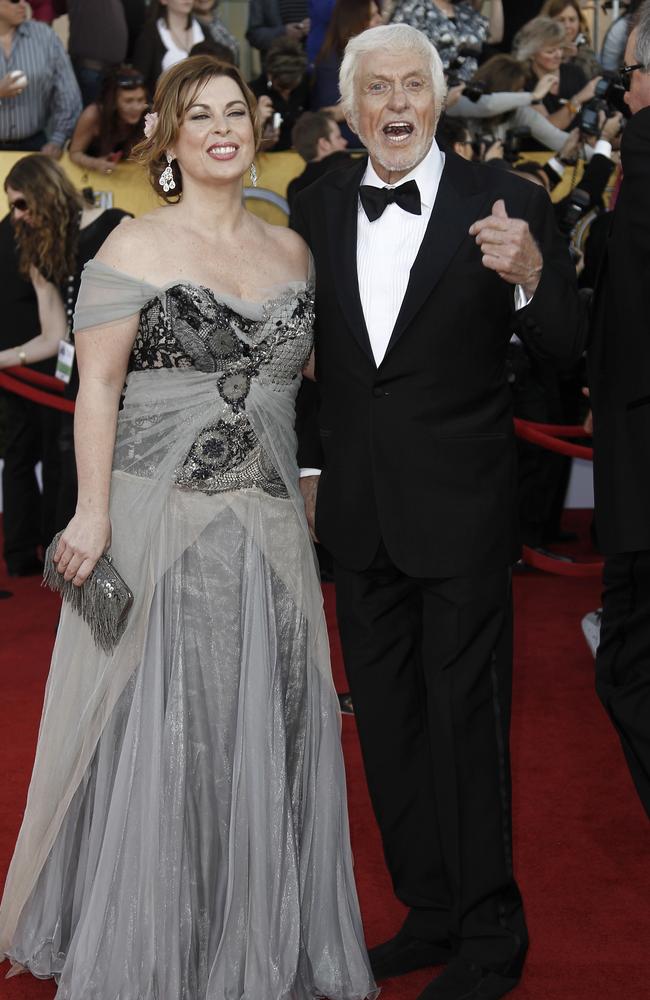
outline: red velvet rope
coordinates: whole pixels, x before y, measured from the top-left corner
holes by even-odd
[[[514,422],[516,435],[521,439],[540,446],[550,451],[572,457],[589,460],[593,460],[593,448],[567,442],[555,437],[548,433],[538,430],[532,425],[515,417]]]
[[[527,546],[523,546],[522,554],[524,562],[534,568],[555,575],[583,578],[592,577],[601,577],[604,563],[600,561],[588,562],[567,562],[542,553]]]
[[[63,393],[65,386],[61,379],[45,374],[31,368],[22,366],[8,368],[4,370],[6,374],[25,382],[35,385],[43,389],[61,394]]]
[[[15,394],[39,404],[68,413],[74,413],[75,403],[71,400],[52,395],[39,389],[26,384],[26,383],[3,372],[0,372],[0,387]]]
[[[570,437],[587,438],[591,436],[582,425],[560,425],[541,423],[530,421],[519,421],[524,425],[535,430],[560,438],[565,437]]]

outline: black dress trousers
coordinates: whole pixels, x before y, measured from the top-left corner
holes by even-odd
[[[396,567],[382,544],[371,566],[360,573],[335,564],[338,621],[347,673],[354,704],[368,782],[396,895],[410,910],[406,925],[413,936],[438,942],[449,941],[466,959],[519,976],[528,942],[522,902],[512,869],[510,766],[508,745],[511,708],[512,649],[511,580],[509,568],[474,577],[420,579],[407,576]]]
[[[59,425],[59,413],[11,393],[4,393],[5,436],[4,461],[2,477],[4,544],[4,556],[9,572],[20,573],[32,567],[38,555],[39,546],[48,546],[56,530],[56,511],[59,480],[59,454],[57,441]],[[43,493],[39,488],[35,468],[42,461]]]

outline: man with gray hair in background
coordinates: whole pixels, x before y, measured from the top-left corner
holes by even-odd
[[[425,36],[407,25],[386,25],[363,32],[348,44],[341,69],[340,88],[346,117],[369,151],[369,162],[328,174],[296,197],[293,223],[312,249],[316,265],[316,375],[320,390],[319,433],[304,435],[300,448],[301,482],[310,527],[334,558],[338,621],[371,797],[396,895],[410,911],[403,926],[391,940],[370,950],[376,978],[395,976],[423,967],[444,964],[448,967],[424,989],[421,1000],[496,1000],[518,984],[529,942],[522,902],[512,869],[509,740],[512,667],[511,565],[518,557],[515,448],[505,352],[514,330],[540,358],[571,361],[579,352],[575,275],[545,192],[518,177],[440,152],[433,135],[447,94],[440,57]]]
[[[600,641],[596,661],[597,691],[619,734],[631,773],[646,812],[650,815],[650,295],[648,289],[650,278],[650,1],[639,9],[625,52],[626,102],[632,115],[624,131],[621,146],[623,182],[613,215],[605,261],[595,290],[589,359],[589,373],[594,429],[594,470],[596,529],[599,546],[606,556]]]

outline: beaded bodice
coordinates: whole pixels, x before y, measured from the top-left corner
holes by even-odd
[[[278,392],[290,391],[309,356],[313,341],[313,289],[308,285],[286,288],[279,295],[262,304],[244,303],[224,296],[222,301],[211,289],[180,281],[163,290],[142,307],[129,370],[136,372],[160,369],[190,369],[215,374],[215,386],[223,405],[221,419],[201,430],[176,475],[176,484],[182,487],[212,493],[257,487],[274,496],[285,498],[288,494],[285,485],[259,441],[247,416],[245,403],[255,380]]]

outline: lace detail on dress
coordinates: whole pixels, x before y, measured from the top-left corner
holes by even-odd
[[[245,412],[246,402],[252,382],[256,379],[268,386],[279,390],[288,386],[298,377],[311,351],[314,319],[313,288],[305,287],[298,291],[288,287],[282,294],[259,306],[260,319],[246,317],[224,302],[219,301],[211,289],[179,282],[143,306],[129,370],[188,368],[217,375],[215,386],[226,408],[226,416],[200,432],[177,474],[176,481],[179,486],[211,493],[258,487],[273,496],[287,498],[287,489],[250,425]]]
[[[176,479],[177,485],[211,494],[225,491],[258,488],[275,497],[287,499],[289,495],[284,483],[269,459],[249,423],[246,419],[236,418],[232,423],[222,420],[201,432],[194,443]]]

